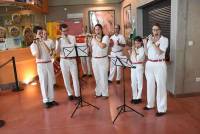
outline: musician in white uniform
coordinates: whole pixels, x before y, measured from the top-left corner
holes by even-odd
[[[92,51],[92,66],[94,75],[96,82],[96,86],[95,90],[96,96],[97,97],[103,96],[104,99],[107,99],[109,95],[108,90],[108,58],[107,53],[108,55],[109,38],[108,36],[103,34],[103,29],[101,24],[96,24],[94,28],[95,34],[92,39],[91,41]]]
[[[131,80],[132,94],[132,98],[131,103],[137,104],[142,102],[142,95],[143,83],[144,67],[145,54],[143,45],[143,41],[141,37],[140,36],[136,36],[134,39],[134,45],[132,46],[132,50],[130,56],[132,64],[137,68],[131,68]]]
[[[89,59],[92,59],[88,56],[89,57],[80,57],[81,61],[82,70],[83,72],[83,76],[82,77],[88,76],[91,77],[92,75],[91,64],[91,60]],[[86,25],[83,29],[83,31],[82,35],[86,36],[86,39],[88,38],[87,35],[90,33],[87,33],[87,27]]]
[[[69,47],[73,47],[75,45],[76,39],[75,41],[75,36],[69,35],[68,34],[68,25],[64,24],[61,24],[60,27],[61,35],[62,33],[61,38],[59,38],[56,42],[56,51],[59,55],[60,53],[60,65],[64,81],[65,86],[69,99],[69,100],[78,99],[80,96],[80,89],[78,77],[78,71],[76,59],[75,57],[66,57],[65,53],[64,52],[64,48]],[[70,83],[70,74],[71,74],[73,82],[74,92],[75,96],[73,96],[73,92]]]
[[[51,57],[52,63],[54,60],[53,54],[55,51],[55,44],[53,40],[49,38],[48,39],[48,34],[46,29],[43,29],[43,39],[45,43],[50,50]],[[52,71],[51,69],[51,72],[52,76],[51,76],[53,80],[53,85],[57,84],[56,83],[56,80],[54,71],[54,67]]]
[[[58,104],[55,100],[54,102],[54,94],[53,81],[51,71],[53,69],[53,65],[51,61],[50,51],[46,44],[44,42],[42,38],[42,27],[38,26],[35,26],[33,30],[34,34],[36,34],[36,38],[33,43],[32,43],[30,47],[32,55],[36,57],[37,69],[37,70],[39,77],[40,86],[43,99],[44,106],[47,108],[49,108],[55,105],[59,105]]]
[[[120,35],[120,25],[115,25],[114,30],[115,33],[109,38],[112,40],[113,44],[113,46],[110,54],[112,57],[119,56],[123,55],[123,47],[125,46],[126,42],[124,37],[121,33]],[[116,80],[118,84],[120,83],[121,75],[121,67],[119,66],[115,66],[110,59],[110,70],[109,79],[109,83],[112,83],[115,73],[116,72],[117,72],[116,76]]]
[[[148,62],[147,60],[146,65],[145,71],[147,82],[147,104],[145,108],[144,106],[144,110],[149,110],[155,107],[155,95],[156,91],[155,88],[157,87],[156,101],[157,107],[157,111],[156,116],[161,116],[165,114],[167,110],[167,92],[166,88],[167,74],[167,67],[165,61],[165,54],[168,47],[168,39],[165,37],[161,35],[161,31],[160,26],[159,24],[154,24],[152,28],[152,31],[153,35],[150,35],[147,43],[147,45],[145,40],[145,50],[147,54],[148,58]]]

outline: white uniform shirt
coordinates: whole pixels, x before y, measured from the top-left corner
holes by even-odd
[[[165,52],[161,54],[159,54],[159,53],[153,45],[151,40],[148,41],[147,46],[148,55],[148,59],[153,60],[165,59],[165,54],[168,47],[168,38],[167,38],[163,36],[159,37],[161,38],[156,42],[156,44],[159,43],[160,43],[160,44],[159,48],[163,51]]]
[[[136,69],[142,67],[143,67],[143,63],[137,64],[135,64],[133,63],[144,62],[145,58],[145,54],[144,47],[141,47],[137,49],[138,48],[135,48],[136,54],[136,56],[132,55],[131,54],[131,59],[132,63],[136,66]]]
[[[115,34],[111,36],[110,39],[112,39],[114,43],[113,47],[112,48],[112,52],[117,52],[122,51],[123,47],[118,45],[117,42],[118,40],[120,44],[126,44],[126,42],[124,36],[121,34],[115,35]]]
[[[54,41],[53,40],[48,38],[47,40],[44,40],[45,43],[49,49],[55,49]]]
[[[40,59],[36,58],[36,62],[42,62],[51,61],[51,56],[50,55],[46,49],[44,45],[45,44],[40,43],[39,46],[40,44],[39,48],[40,54],[40,58],[38,58]],[[30,47],[32,55],[35,55],[38,49],[36,48],[38,47],[36,43],[32,43]]]
[[[92,57],[100,57],[107,56],[108,52],[109,40],[109,38],[106,34],[102,39],[102,43],[106,44],[106,47],[104,48],[100,48],[100,47],[95,39],[92,39],[91,43],[92,47]]]
[[[60,57],[65,57],[64,50],[62,50],[66,47],[70,47],[75,46],[75,41],[76,43],[75,36],[69,35],[66,37],[61,37],[58,42],[58,39],[56,42],[56,46],[59,45],[60,45]],[[67,39],[71,42],[69,43],[66,38],[69,38]]]

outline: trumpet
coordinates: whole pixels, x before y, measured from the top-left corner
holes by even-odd
[[[96,34],[92,34],[88,33],[87,32],[86,37],[94,37],[98,35]]]

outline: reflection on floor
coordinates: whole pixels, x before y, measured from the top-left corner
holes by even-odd
[[[83,94],[85,100],[101,108],[97,110],[92,107],[85,107],[78,109],[73,118],[69,118],[74,109],[76,102],[68,100],[64,86],[63,81],[61,76],[57,79],[58,85],[55,90],[55,95],[56,99],[60,104],[59,106],[48,109],[43,108],[41,100],[39,85],[29,85],[24,88],[24,91],[19,92],[3,91],[0,92],[0,119],[4,119],[6,121],[6,125],[2,128],[0,128],[0,134],[89,134],[93,133],[98,134],[172,134],[176,133],[185,134],[199,134],[200,130],[200,117],[199,113],[200,109],[200,96],[183,98],[175,98],[168,95],[168,112],[165,116],[159,117],[155,117],[156,110],[144,111],[143,108],[145,106],[146,98],[146,86],[144,86],[143,99],[143,104],[134,105],[129,102],[131,98],[131,92],[129,72],[126,72],[126,104],[145,115],[142,117],[134,112],[128,112],[121,114],[113,126],[112,121],[115,117],[117,113],[116,107],[122,104],[123,100],[123,94],[122,85],[119,85],[114,82],[109,85],[109,91],[110,97],[106,101],[101,98],[94,98],[94,92],[95,82],[93,77],[91,78],[84,77],[82,82]]]

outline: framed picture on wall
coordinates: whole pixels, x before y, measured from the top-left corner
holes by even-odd
[[[103,30],[104,34],[108,35],[112,34],[114,28],[115,22],[115,11],[113,10],[93,10],[88,12],[89,20],[89,28],[90,32],[93,32],[93,29],[96,24],[101,24],[103,26]]]
[[[132,29],[131,18],[131,4],[128,5],[123,8],[123,16],[124,30],[124,35],[127,40],[129,38],[131,33],[132,33]]]

